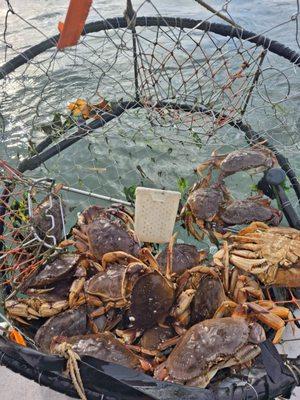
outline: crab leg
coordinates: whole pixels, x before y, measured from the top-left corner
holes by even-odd
[[[215,152],[217,151],[213,151],[211,157],[213,157],[199,164],[196,168],[197,173],[201,176],[203,176],[203,174],[202,172],[208,169],[209,169],[208,174],[209,175],[211,176],[212,169],[219,168],[221,163],[223,160],[227,155],[219,155]]]
[[[262,222],[256,221],[254,222],[253,222],[247,227],[241,230],[240,233],[242,235],[249,234],[247,233],[252,232],[258,229],[264,230],[268,230],[269,228],[269,226]]]
[[[231,254],[234,255],[249,259],[255,259],[257,258],[257,254],[253,251],[244,249],[235,249],[231,251]]]
[[[295,333],[295,331],[296,325],[294,321],[294,318],[292,313],[288,308],[281,306],[277,306],[273,301],[267,300],[259,300],[257,303],[262,306],[266,308],[269,308],[272,313],[286,320],[286,322],[290,322],[292,324],[292,328]]]
[[[74,307],[77,301],[78,301],[79,295],[83,288],[84,287],[85,279],[84,277],[74,280],[70,288],[69,295],[69,300],[68,298],[70,308]]]
[[[102,306],[103,304],[103,303],[98,296],[95,296],[90,294],[86,294],[86,301],[88,305],[98,307],[98,308]]]
[[[264,259],[255,259],[251,260],[241,257],[237,256],[233,254],[234,255],[230,255],[230,262],[238,268],[239,268],[249,273],[255,274],[259,274],[264,272],[268,270],[269,266],[267,265],[263,267],[258,267],[263,264],[268,260]]]
[[[216,252],[213,256],[213,260],[215,265],[217,265],[217,266],[222,268],[224,267],[223,263],[222,259],[223,261],[224,255],[225,253],[224,248],[222,248]]]
[[[205,176],[203,174],[203,172],[209,168],[211,168],[212,164],[213,164],[212,160],[207,160],[200,164],[196,167],[197,174],[201,176],[201,177]]]
[[[160,269],[156,259],[148,248],[142,248],[139,253],[139,255],[142,261],[144,262],[148,262],[151,268],[155,269],[153,270],[159,271]]]
[[[64,300],[53,302],[54,303],[44,302],[44,303],[39,300],[33,299],[26,299],[22,300],[9,300],[5,302],[5,307],[9,315],[13,318],[23,317],[29,320],[32,319],[37,319],[43,317],[50,317],[55,315],[68,308],[68,302]]]
[[[125,302],[122,300],[118,302],[108,302],[106,305],[99,308],[91,313],[91,318],[95,318],[103,315],[113,308],[122,308],[127,305],[127,302]]]
[[[229,252],[228,245],[227,241],[224,241],[224,246],[223,244],[224,252],[223,260],[224,270],[224,287],[226,292],[228,292],[229,288]]]
[[[116,216],[123,221],[128,228],[134,230],[134,222],[132,218],[127,212],[119,210],[112,210],[111,213],[112,215]]]
[[[250,250],[254,252],[260,251],[261,249],[261,245],[259,244],[245,242],[241,242],[240,244],[239,242],[239,249],[244,250]],[[235,251],[239,251],[237,250],[232,250]]]
[[[300,268],[290,268],[287,270],[280,268],[278,268],[275,281],[271,283],[272,285],[289,287],[292,288],[299,288],[300,286]]]
[[[269,310],[257,303],[247,303],[248,307],[255,312],[255,315],[257,319],[276,331],[275,338],[274,336],[273,343],[275,344],[279,343],[282,337],[285,327],[285,323],[283,319],[275,313],[272,313],[273,309]],[[279,312],[280,313],[278,309],[277,312]],[[280,307],[283,308],[285,307]]]
[[[237,303],[242,304],[246,302],[247,300],[247,292],[243,289],[245,289],[244,285],[245,283],[244,276],[240,276],[237,281],[236,284],[233,294],[233,298]]]
[[[141,264],[141,260],[125,252],[121,251],[115,251],[113,252],[109,252],[103,255],[102,260],[102,265],[106,270],[107,265],[111,263],[113,263],[121,259],[125,259],[128,262],[137,262]]]
[[[204,274],[208,274],[214,277],[215,278],[219,278],[219,276],[215,269],[213,267],[203,266],[205,265],[200,265],[192,268],[187,271],[186,270],[187,274],[191,274],[195,272],[200,272]]]
[[[196,240],[201,241],[202,241],[203,237],[204,237],[204,233],[199,233],[195,228],[193,223],[193,219],[192,215],[186,215],[184,220],[188,231]]]
[[[256,289],[251,286],[247,286],[240,290],[247,292],[255,298],[259,300],[263,300],[264,297],[262,292],[261,289]]]
[[[175,305],[170,313],[170,315],[174,317],[174,318],[178,318],[180,316],[187,310],[191,303],[194,297],[196,290],[192,289],[188,289],[186,290],[180,294]]]
[[[149,350],[141,346],[129,344],[126,344],[126,348],[127,348],[133,351],[150,356],[155,357],[160,355],[160,352],[157,350]]]
[[[238,233],[240,234],[233,236],[233,239],[237,242],[242,242],[246,243],[250,242],[254,242],[254,244],[258,243],[260,242],[261,234],[259,233],[254,233],[245,235],[245,236],[241,234],[241,232]],[[246,227],[245,229],[247,229]]]
[[[175,336],[171,338],[166,340],[158,345],[158,350],[163,351],[172,346],[176,345],[178,342],[180,338],[180,336]]]
[[[79,230],[75,228],[73,228],[72,233],[77,240],[72,243],[72,241],[68,240],[66,240],[60,244],[60,247],[66,247],[70,245],[74,245],[80,253],[86,253],[87,257],[91,255],[88,250],[89,250],[88,240],[88,236]]]
[[[177,233],[175,233],[171,238],[171,239],[168,245],[167,252],[167,259],[166,268],[166,272],[165,274],[167,279],[170,279],[172,274],[173,268],[173,248],[176,241],[177,235]]]
[[[239,278],[239,274],[237,269],[233,269],[231,276],[230,282],[229,293],[234,293],[234,290],[237,284],[238,278]]]
[[[225,301],[219,306],[214,315],[213,318],[221,318],[229,312],[230,312],[230,314],[235,310],[238,304],[232,301],[228,300],[229,301]]]

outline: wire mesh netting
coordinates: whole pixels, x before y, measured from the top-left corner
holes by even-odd
[[[103,17],[95,7],[91,13],[91,18],[100,20],[98,32],[92,32],[82,37],[78,46],[59,52],[53,48],[43,52],[22,66],[2,81],[2,113],[6,121],[6,132],[2,134],[5,154],[16,163],[40,149],[38,143],[42,140],[58,142],[72,134],[67,124],[73,126],[73,131],[88,117],[89,111],[82,117],[79,104],[71,116],[67,106],[79,99],[92,105],[114,109],[122,101],[121,106],[130,108],[137,95],[143,107],[126,112],[97,131],[92,132],[73,146],[42,165],[58,180],[62,178],[71,185],[109,195],[120,195],[124,188],[139,183],[161,187],[174,188],[181,177],[191,183],[194,179],[191,172],[199,162],[216,149],[222,152],[245,146],[244,133],[236,124],[240,119],[270,140],[297,165],[299,142],[297,114],[297,94],[299,89],[296,65],[268,51],[261,46],[231,35],[221,36],[223,29],[209,30],[210,18],[201,25],[200,21],[187,21],[163,17],[139,19],[145,9],[149,13],[149,1],[138,6],[135,33],[126,27],[127,23],[123,18],[102,24]],[[9,43],[9,24],[19,20],[18,15],[10,13],[8,7],[7,30],[4,40],[7,57],[15,56],[14,46]],[[17,115],[11,115],[10,110],[16,101],[18,105]],[[26,27],[30,30],[39,29],[29,22]],[[153,5],[152,12],[157,15],[158,9]],[[180,173],[177,168],[178,159],[181,163]],[[80,151],[84,147],[88,152]]]
[[[3,299],[10,300],[27,285],[27,279],[57,251],[59,243],[70,238],[70,229],[76,222],[78,213],[91,204],[121,203],[133,208],[135,187],[140,186],[181,191],[183,205],[193,184],[199,180],[196,167],[211,156],[245,148],[251,144],[262,142],[279,152],[289,178],[282,185],[296,214],[300,213],[297,175],[300,167],[299,76],[299,1],[289,1],[270,25],[268,18],[254,33],[239,25],[239,20],[233,18],[235,1],[227,1],[214,7],[198,0],[193,5],[193,13],[187,10],[186,15],[174,16],[162,12],[156,1],[145,1],[129,2],[110,4],[113,14],[106,3],[94,2],[78,45],[60,50],[56,47],[58,35],[52,36],[47,25],[56,23],[65,11],[65,3],[50,5],[45,21],[35,19],[35,14],[16,2],[6,0],[0,12],[4,27],[0,40],[0,52],[3,57],[0,69],[0,85],[1,181],[3,186],[1,215],[5,225],[1,238],[3,245],[0,258]],[[240,172],[225,179],[233,199],[245,199],[258,194],[261,175]],[[299,317],[298,289],[271,289],[265,290],[265,297],[282,305],[290,306],[295,314],[292,319],[296,322]],[[26,303],[26,312],[45,317],[69,308],[65,298],[59,305],[39,302]],[[186,241],[215,254],[217,248],[206,239],[200,243],[187,234],[180,220],[175,229],[179,231],[179,242]],[[282,32],[287,33],[286,46],[272,39],[282,40]],[[296,344],[299,337],[296,332],[292,339]],[[287,226],[289,221],[284,219],[282,224]]]

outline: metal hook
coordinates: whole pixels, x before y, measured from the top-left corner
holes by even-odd
[[[46,210],[45,215],[46,217],[51,219],[52,225],[46,234],[46,237],[52,239],[53,245],[48,244],[45,240],[40,237],[33,226],[30,227],[32,231],[35,239],[43,243],[44,246],[50,249],[56,248],[57,244],[57,241],[54,235],[47,234],[52,231],[55,227],[55,221],[53,215],[49,213],[53,206],[53,200],[52,196],[56,196],[59,201],[60,212],[62,219],[64,237],[66,238],[66,232],[64,220],[63,215],[63,209],[61,199],[58,195],[52,192],[52,189],[55,183],[55,179],[44,177],[33,181],[30,187],[27,198],[28,198],[28,211],[29,217],[33,218],[33,209],[31,195],[34,188],[40,183],[46,182],[51,184],[49,186],[50,191],[49,196],[49,208]]]

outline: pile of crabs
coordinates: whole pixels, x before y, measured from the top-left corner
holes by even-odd
[[[205,388],[219,370],[249,366],[260,353],[260,344],[270,332],[275,343],[279,343],[287,322],[294,324],[293,310],[277,303],[267,297],[265,287],[274,286],[300,288],[300,231],[287,227],[278,227],[282,217],[281,211],[272,207],[267,199],[258,196],[234,201],[225,185],[226,177],[239,171],[264,171],[277,164],[272,152],[259,146],[222,155],[215,155],[197,168],[201,179],[191,190],[178,218],[191,235],[201,242],[204,233],[219,243],[219,250],[212,256],[192,244],[176,243],[176,234],[159,253],[156,246],[139,242],[135,236],[132,216],[122,207],[105,208],[94,205],[82,211],[67,240],[62,240],[61,223],[57,221],[55,233],[59,245],[42,265],[29,273],[23,280],[20,291],[4,303],[8,316],[24,326],[32,336],[37,347],[45,353],[61,354],[66,344],[79,356],[88,355],[150,374],[157,379]],[[33,222],[40,235],[49,228],[46,218],[40,218],[40,212],[50,199],[46,199],[34,209]],[[224,233],[223,227],[246,224],[243,229]],[[52,210],[54,220],[57,216],[54,203]],[[217,177],[213,179],[211,174],[217,169]]]

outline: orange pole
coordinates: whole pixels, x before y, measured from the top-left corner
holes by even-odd
[[[60,49],[76,45],[84,28],[85,22],[87,18],[92,2],[92,0],[70,0],[69,6],[65,21],[64,23],[59,22],[58,27],[61,34],[56,48]]]

